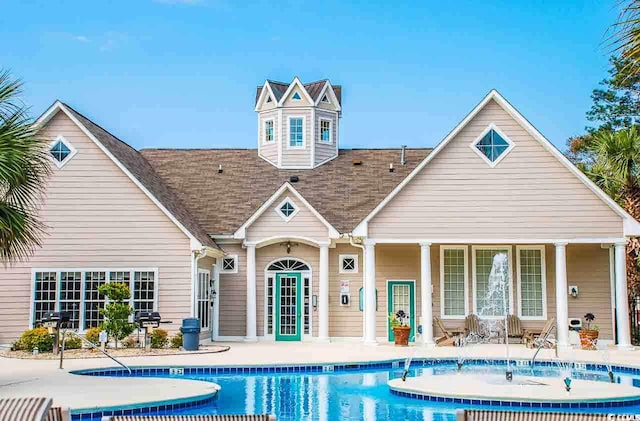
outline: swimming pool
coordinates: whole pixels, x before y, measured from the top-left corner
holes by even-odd
[[[156,377],[177,377],[215,382],[222,387],[215,400],[202,405],[150,412],[154,414],[239,414],[268,413],[275,414],[280,421],[314,420],[328,421],[339,420],[455,420],[455,408],[465,407],[460,404],[440,402],[425,402],[391,394],[387,385],[387,380],[402,376],[403,361],[390,361],[372,364],[324,365],[289,367],[284,366],[231,368],[227,367],[185,367],[171,370],[167,368],[137,368],[133,370],[133,376]],[[450,374],[456,371],[456,360],[425,360],[415,361],[409,375],[413,376]],[[466,362],[461,374],[500,374],[504,372],[504,360],[474,360]],[[575,378],[608,382],[609,378],[605,367],[593,364],[580,364],[573,371]],[[553,363],[539,361],[533,368],[526,366],[515,367],[513,375],[560,376],[560,371]],[[640,369],[614,366],[615,381],[640,388]],[[561,409],[565,411],[614,413],[625,414],[640,413],[640,405],[608,408],[581,408]],[[77,374],[126,376],[127,372],[116,370],[89,370],[77,372]],[[81,419],[99,419],[99,417],[83,417]],[[550,407],[536,410],[558,410]]]

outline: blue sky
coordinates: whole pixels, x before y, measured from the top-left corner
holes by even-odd
[[[343,117],[341,121],[341,147],[367,147],[432,146],[439,142],[492,87],[497,89],[558,147],[564,149],[567,137],[583,132],[592,89],[607,75],[607,55],[602,43],[606,28],[615,20],[617,0],[515,2],[511,1],[405,2],[376,1],[344,2],[193,0],[63,1],[4,1],[0,18],[0,67],[8,68],[26,83],[24,99],[37,116],[58,97],[135,147],[256,147],[256,120],[253,108],[255,86],[269,79],[289,81],[297,74],[304,82],[325,78],[343,86]]]

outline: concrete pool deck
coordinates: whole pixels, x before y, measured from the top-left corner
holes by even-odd
[[[187,381],[183,379],[132,378],[126,379],[73,375],[69,371],[83,369],[117,367],[115,363],[106,358],[64,360],[64,370],[58,369],[58,360],[39,360],[17,359],[0,357],[0,397],[34,395],[53,397],[55,405],[70,407],[74,409],[111,405],[125,405],[159,400],[158,395],[167,399],[182,397],[186,394],[197,395],[211,387],[211,383]],[[380,361],[407,357],[412,355],[416,358],[456,358],[459,352],[453,347],[440,347],[429,349],[420,346],[394,347],[391,343],[374,346],[351,342],[323,343],[284,343],[266,342],[250,343],[219,343],[230,346],[230,351],[212,354],[174,355],[146,357],[124,357],[120,360],[130,366],[254,365]],[[465,351],[466,358],[504,358],[504,345],[482,345],[469,347]],[[619,350],[612,347],[609,353],[609,360],[614,364],[640,367],[640,351]],[[571,354],[560,351],[560,358],[584,362],[602,363],[602,354],[597,351],[572,350]],[[520,345],[511,345],[510,350],[511,358],[531,358],[535,351]],[[537,360],[552,359],[555,355],[554,350],[541,350]]]

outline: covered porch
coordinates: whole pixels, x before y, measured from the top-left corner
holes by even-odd
[[[494,255],[504,253],[507,257],[507,278],[508,312],[520,319],[523,329],[541,329],[551,317],[556,321],[555,335],[559,348],[570,348],[569,319],[580,319],[587,313],[595,314],[601,341],[617,344],[621,348],[631,348],[629,326],[625,250],[626,239],[622,238],[597,238],[588,240],[518,241],[485,240],[451,241],[382,240],[365,239],[363,260],[364,314],[363,321],[364,343],[374,344],[391,340],[388,318],[389,313],[402,309],[409,314],[416,340],[431,348],[442,333],[434,321],[437,316],[446,329],[462,331],[467,315],[476,314],[482,318],[495,319],[504,313],[500,305],[487,312],[491,300],[487,298],[488,279]],[[418,326],[421,326],[421,334],[415,335]]]

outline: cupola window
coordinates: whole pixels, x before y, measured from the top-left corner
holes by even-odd
[[[300,94],[296,91],[296,93],[295,91],[292,97],[293,100],[301,100],[301,98]]]

